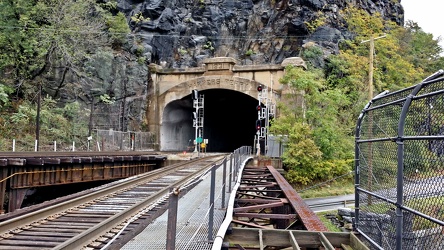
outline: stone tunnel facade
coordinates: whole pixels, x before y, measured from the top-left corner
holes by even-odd
[[[254,119],[257,119],[257,112],[255,108],[258,104],[258,93],[257,88],[260,84],[267,90],[271,99],[275,101],[280,99],[281,95],[285,93],[285,86],[279,83],[279,79],[283,76],[287,65],[306,66],[300,58],[288,58],[278,65],[238,65],[237,61],[232,58],[224,57],[206,59],[201,67],[182,69],[165,69],[158,65],[150,64],[151,84],[148,96],[147,119],[149,130],[156,135],[157,150],[166,151],[184,151],[193,148],[193,143],[195,136],[195,132],[192,121],[193,103],[191,96],[192,90],[197,90],[204,95],[204,138],[208,140],[208,152],[229,152],[240,146],[253,144],[255,132],[254,127]]]

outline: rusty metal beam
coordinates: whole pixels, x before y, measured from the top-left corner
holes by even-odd
[[[272,208],[279,207],[283,206],[285,204],[282,202],[272,202],[274,203],[270,203],[259,205],[246,206],[242,207],[235,208],[232,210],[236,213],[237,212],[243,212],[253,210],[268,208]]]
[[[288,203],[288,200],[285,198],[278,198],[270,197],[269,199],[263,198],[265,199],[253,199],[241,198],[236,200],[236,201],[238,204],[249,203],[254,203],[258,204],[269,203],[272,201],[280,201],[284,203]]]
[[[254,223],[250,223],[238,220],[233,219],[232,222],[233,223],[241,225],[246,226],[253,228],[270,229],[270,226],[266,226],[260,225]]]
[[[236,213],[235,211],[234,216],[239,217],[255,218],[268,219],[294,219],[296,218],[296,214],[271,214],[265,213],[267,214],[261,213]]]
[[[327,227],[322,223],[318,217],[309,207],[303,200],[300,196],[286,180],[275,168],[271,166],[267,166],[267,168],[274,177],[275,178],[284,194],[289,201],[291,205],[294,209],[307,230],[308,231],[317,231],[319,232],[324,231],[328,231]]]

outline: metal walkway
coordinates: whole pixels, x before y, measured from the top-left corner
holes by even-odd
[[[214,205],[215,203],[214,218],[214,229],[211,235],[211,240],[208,239],[208,232],[210,201],[210,194],[211,176],[210,172],[201,178],[204,179],[195,187],[178,200],[178,205],[176,242],[176,249],[199,250],[211,249],[213,244],[213,239],[215,234],[219,228],[225,216],[228,199],[225,199],[225,208],[222,208],[222,196],[221,192],[223,183],[223,165],[216,170],[215,190],[216,190]],[[124,250],[162,250],[166,249],[167,228],[168,220],[168,212],[166,212],[154,221],[142,232],[121,248]]]
[[[276,170],[272,167],[244,166],[252,157],[247,157],[242,164],[242,176],[233,181],[230,175],[225,178],[231,181],[230,186],[234,187],[229,199],[225,198],[222,206],[222,192],[223,180],[223,167],[219,167],[216,171],[214,212],[213,231],[209,234],[210,189],[211,183],[210,172],[206,175],[200,183],[186,194],[178,201],[177,230],[175,241],[175,249],[198,250],[212,249],[216,250],[225,249],[262,249],[266,247],[272,247],[294,249],[308,248],[317,249],[369,249],[352,233],[336,233],[328,232],[315,215]],[[168,213],[163,214],[152,223],[142,232],[121,248],[125,250],[166,249]]]

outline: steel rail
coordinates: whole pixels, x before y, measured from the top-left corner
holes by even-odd
[[[28,225],[33,222],[41,220],[54,215],[59,214],[69,209],[94,200],[101,197],[138,184],[139,183],[148,181],[151,179],[163,176],[186,167],[189,163],[193,163],[202,160],[207,160],[219,156],[209,156],[209,157],[191,160],[185,163],[181,163],[155,170],[133,177],[127,178],[126,181],[102,188],[92,193],[66,201],[46,207],[42,209],[18,216],[5,221],[0,222],[0,235],[7,233],[12,230]]]
[[[119,225],[127,219],[132,215],[137,213],[137,212],[153,203],[169,193],[170,189],[182,186],[182,185],[198,176],[200,176],[203,172],[208,171],[209,167],[213,166],[215,164],[211,163],[205,165],[198,171],[190,174],[186,176],[180,180],[169,185],[159,191],[155,194],[115,215],[111,217],[91,228],[65,242],[58,246],[54,248],[54,250],[69,249],[80,249],[81,247],[85,247],[85,243],[92,241],[98,238],[108,232],[113,228]]]

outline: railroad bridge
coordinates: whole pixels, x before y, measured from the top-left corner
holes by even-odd
[[[192,90],[198,90],[204,97],[204,124],[203,138],[208,140],[207,152],[229,152],[244,145],[252,145],[254,141],[255,129],[255,121],[257,117],[258,94],[257,87],[261,85],[270,92],[269,98],[277,101],[286,90],[285,86],[279,83],[279,79],[283,76],[287,65],[306,66],[302,58],[287,58],[281,64],[273,65],[239,65],[235,59],[227,57],[218,57],[204,60],[202,66],[193,68],[181,69],[166,69],[159,65],[151,64],[150,69],[151,75],[148,98],[147,119],[149,130],[156,134],[157,150],[166,151],[182,151],[192,144],[195,137],[192,114],[193,106],[191,95]]]

